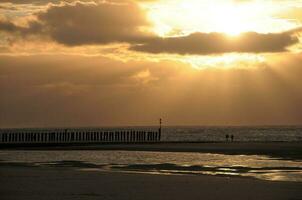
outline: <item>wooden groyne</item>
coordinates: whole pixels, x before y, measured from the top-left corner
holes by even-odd
[[[0,131],[0,144],[5,145],[11,145],[9,144],[17,145],[44,144],[42,145],[53,144],[51,145],[60,144],[70,144],[111,143],[153,143],[161,141],[161,128],[157,130],[140,130],[129,129],[117,130],[109,129],[111,130],[95,129],[57,129],[53,130],[49,129],[8,129]]]

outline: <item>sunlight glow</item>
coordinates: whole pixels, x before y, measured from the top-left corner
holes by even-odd
[[[298,6],[294,3],[291,5],[284,2],[280,2],[256,0],[248,1],[226,0],[217,0],[213,1],[203,0],[158,0],[141,3],[142,7],[146,9],[149,18],[154,26],[153,31],[158,35],[162,37],[173,37],[186,36],[194,32],[210,33],[214,32],[227,34],[231,40],[236,39],[243,33],[247,32],[268,33],[278,33],[296,28],[301,26],[300,21],[279,17],[281,13],[287,12],[290,6]],[[154,59],[170,59],[191,65],[193,69],[222,68],[226,69],[231,68],[242,68],[262,65],[266,60],[264,54],[240,53],[224,53],[226,54],[214,55],[184,56],[172,55],[156,55]],[[300,46],[296,45],[292,47],[291,51],[296,52],[301,52],[301,43]]]
[[[293,28],[297,26],[297,22],[286,19],[279,19],[273,16],[283,10],[282,6],[270,1],[265,2],[261,1],[252,1],[243,3],[239,3],[233,0],[201,1],[203,0],[167,0],[149,4],[148,3],[149,17],[154,24],[155,25],[154,30],[159,36],[170,36],[185,35],[194,32],[222,32],[233,36],[245,32],[259,32],[263,33],[274,32],[279,32]]]
[[[253,66],[258,66],[265,62],[265,57],[261,55],[243,54],[234,53],[230,54],[226,54],[218,56],[189,56],[185,58],[183,58],[183,62],[190,64],[194,69],[200,70],[210,68],[230,69],[231,68],[253,68]]]

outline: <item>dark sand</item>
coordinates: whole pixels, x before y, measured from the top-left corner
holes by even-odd
[[[0,166],[0,200],[19,199],[41,200],[96,199],[132,200],[141,199],[147,200],[156,199],[171,199],[175,200],[194,199],[202,199],[211,200],[215,199],[266,200],[302,200],[302,183],[284,182],[272,182],[253,179],[232,177],[234,178],[201,175],[197,176],[161,175],[135,174],[116,172],[79,171],[69,168],[12,166]]]
[[[71,145],[65,146],[49,146],[45,147],[41,146],[13,147],[0,147],[0,149],[21,150],[113,150],[136,151],[150,151],[173,152],[190,152],[213,153],[235,155],[265,155],[283,159],[297,159],[302,160],[302,142],[264,142],[260,143],[252,142],[215,143],[181,142],[160,142],[162,143],[144,144],[91,144],[87,145],[83,144],[79,144],[76,146]]]

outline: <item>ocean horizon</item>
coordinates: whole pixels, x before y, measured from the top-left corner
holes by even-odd
[[[227,134],[230,138],[233,134],[234,141],[239,142],[302,142],[302,125],[291,126],[287,126],[282,126],[166,126],[162,128],[162,136],[161,141],[166,142],[222,142],[226,141]],[[46,128],[4,128],[0,129],[0,133],[3,133],[7,131],[37,131],[41,130],[45,131],[54,132],[61,130],[67,130],[90,131],[96,130],[100,131],[121,130],[128,130],[132,129],[139,130],[156,130],[159,128],[156,126],[110,126],[106,127],[68,127]]]

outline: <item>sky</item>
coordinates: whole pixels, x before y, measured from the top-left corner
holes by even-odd
[[[238,125],[302,125],[302,0],[68,0],[0,0],[0,128],[25,127],[64,127],[157,125],[159,118],[163,118],[164,125],[219,125],[223,126]]]

